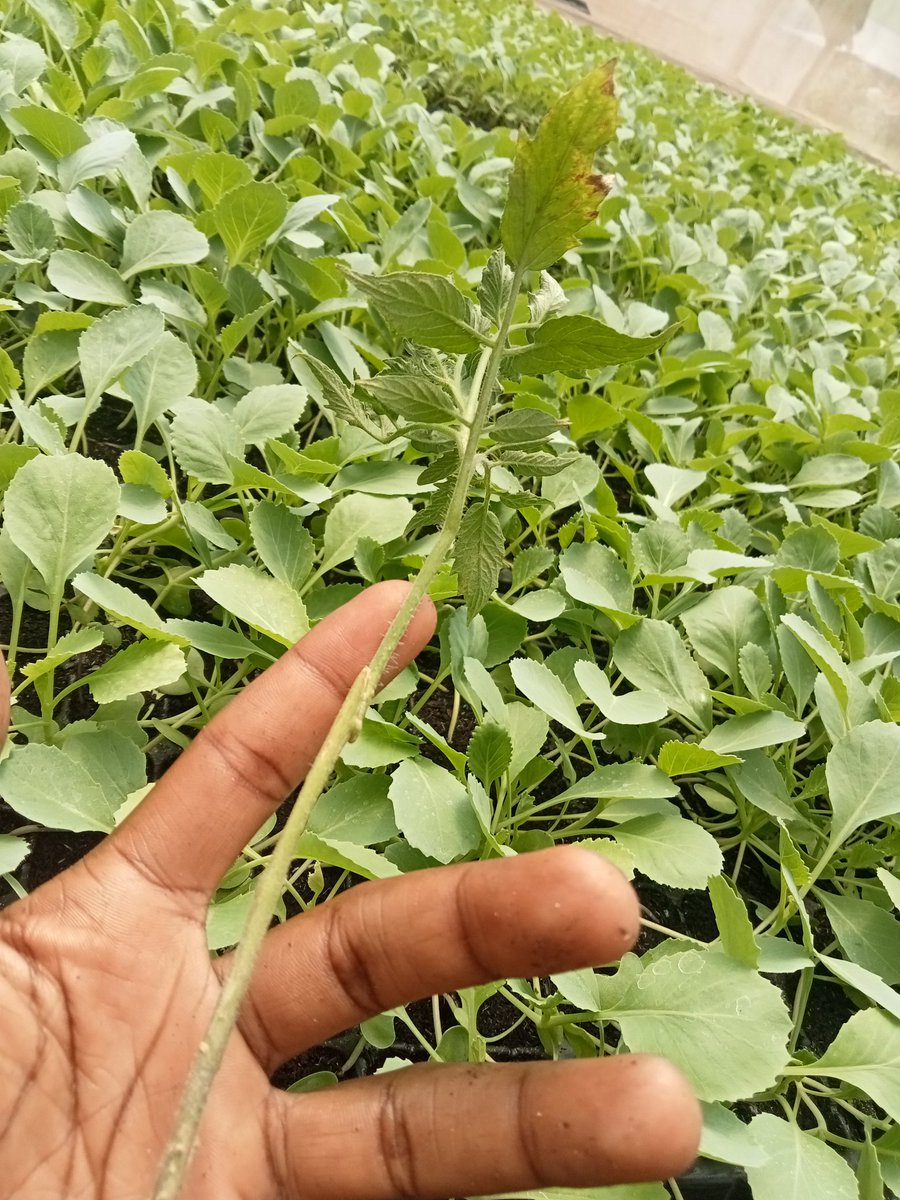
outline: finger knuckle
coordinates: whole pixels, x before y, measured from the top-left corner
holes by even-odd
[[[380,1096],[377,1123],[378,1153],[391,1190],[398,1200],[412,1200],[422,1194],[417,1175],[416,1164],[416,1138],[412,1123],[409,1105],[404,1101],[401,1081],[388,1075],[385,1079],[385,1086]]]

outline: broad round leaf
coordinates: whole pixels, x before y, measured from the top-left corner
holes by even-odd
[[[13,542],[26,556],[43,578],[51,596],[61,596],[65,582],[96,551],[112,529],[119,506],[120,488],[113,472],[103,463],[72,454],[34,458],[20,468],[9,487],[5,499],[5,525]]]

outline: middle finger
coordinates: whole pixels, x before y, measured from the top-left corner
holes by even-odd
[[[617,868],[593,852],[568,845],[515,858],[418,871],[403,878],[365,884],[303,916],[294,918],[268,934],[241,1017],[241,1033],[269,1071],[311,1046],[378,1013],[427,996],[508,977],[532,977],[616,960],[634,943],[640,926],[637,896]],[[231,957],[219,959],[219,971],[227,972]]]

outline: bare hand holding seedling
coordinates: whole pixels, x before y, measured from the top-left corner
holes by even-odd
[[[293,1198],[361,1200],[472,1195],[558,1183],[574,1186],[667,1177],[687,1166],[696,1151],[700,1117],[686,1083],[664,1062],[636,1055],[557,1064],[419,1066],[297,1097],[273,1089],[268,1076],[289,1057],[378,1012],[423,996],[505,977],[544,975],[620,957],[639,930],[637,900],[620,872],[589,851],[562,848],[522,857],[418,872],[406,878],[366,884],[268,933],[251,986],[209,1097],[183,1194],[193,1200]],[[188,1074],[232,959],[208,956],[204,924],[209,897],[243,845],[304,775],[354,678],[373,656],[407,589],[400,583],[376,586],[319,625],[215,719],[124,824],[86,858],[2,914],[0,932],[0,1174],[7,1197],[145,1200],[151,1194]],[[389,672],[409,662],[433,632],[433,612],[426,601],[413,618]]]

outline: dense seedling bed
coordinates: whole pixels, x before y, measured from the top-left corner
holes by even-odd
[[[498,983],[385,1014],[291,1067],[283,1082],[305,1089],[415,1059],[474,1060],[652,1051],[674,1059],[705,1102],[704,1158],[744,1170],[755,1200],[800,1196],[871,1200],[900,1185],[900,882],[896,862],[900,808],[900,388],[898,384],[898,183],[847,154],[837,139],[804,130],[632,50],[618,52],[615,104],[601,80],[612,46],[519,3],[423,0],[268,6],[35,0],[6,9],[0,46],[0,441],[2,629],[14,694],[11,742],[0,768],[0,867],[6,901],[33,888],[117,825],[209,717],[321,618],[373,581],[412,577],[466,509],[428,589],[441,614],[433,647],[377,697],[300,840],[279,917],[312,907],[355,881],[577,841],[610,858],[637,883],[647,918],[641,945],[615,969]],[[516,146],[563,91],[583,81],[605,157],[579,242],[524,244],[528,195],[508,186]],[[270,821],[223,881],[208,919],[211,951],[235,943],[277,829]],[[615,1200],[661,1200],[662,1184],[596,1192]]]

